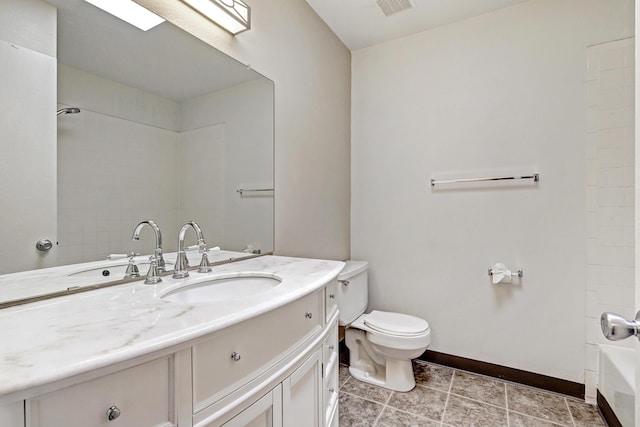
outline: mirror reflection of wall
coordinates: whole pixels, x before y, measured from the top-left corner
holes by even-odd
[[[154,241],[151,235],[136,242],[131,241],[132,229],[140,220],[153,218],[165,232],[165,251],[174,251],[176,243],[171,233],[186,221],[195,220],[204,229],[208,244],[239,251],[250,245],[268,251],[273,249],[273,197],[240,197],[236,190],[243,187],[270,187],[272,172],[271,152],[273,83],[261,77],[233,87],[180,102],[175,101],[61,64],[58,68],[58,107],[81,106],[81,114],[60,116],[58,125],[58,264],[65,264],[104,259],[108,254],[134,252],[151,253]]]

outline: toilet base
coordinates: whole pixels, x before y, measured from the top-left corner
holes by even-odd
[[[386,359],[386,366],[376,366],[376,369],[364,369],[353,366],[349,366],[349,373],[355,378],[360,381],[399,392],[407,392],[413,389],[416,385],[411,360],[398,360]]]
[[[383,355],[375,349],[366,337],[366,333],[362,330],[349,328],[346,332],[345,342],[350,351],[350,365],[349,372],[355,378],[361,381],[392,390],[402,392],[406,392],[412,390],[415,386],[415,379],[411,359],[412,352],[404,353],[407,357],[406,359],[398,359]]]

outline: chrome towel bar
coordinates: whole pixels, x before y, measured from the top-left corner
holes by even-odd
[[[496,177],[472,178],[468,178],[448,180],[439,180],[431,179],[430,181],[432,188],[436,185],[442,184],[457,183],[466,183],[479,182],[492,181],[515,180],[532,180],[535,182],[539,182],[539,175],[540,174],[536,173],[532,175],[518,176]]]
[[[246,192],[271,192],[275,190],[273,188],[261,189],[244,189],[240,188],[242,189],[237,189],[237,192],[241,195]]]

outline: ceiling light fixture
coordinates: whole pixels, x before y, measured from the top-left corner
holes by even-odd
[[[134,26],[144,31],[146,31],[164,22],[165,20],[136,3],[131,0],[84,0],[87,2]]]
[[[251,28],[250,8],[247,4],[240,0],[181,0],[202,14],[217,25],[234,35]]]

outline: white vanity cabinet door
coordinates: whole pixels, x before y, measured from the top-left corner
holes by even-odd
[[[321,373],[321,350],[317,350],[295,371],[287,378],[282,382],[283,406],[283,427],[319,427],[321,423],[322,382]]]
[[[172,358],[162,358],[93,380],[64,388],[27,401],[27,427],[176,427],[173,382],[173,366]],[[116,419],[109,420],[109,414]]]
[[[287,305],[221,331],[193,346],[192,360],[193,366],[193,408],[194,414],[204,410],[221,398],[237,389],[252,377],[265,370],[280,356],[301,340],[313,333],[317,333],[322,328],[322,301],[321,292],[319,291],[301,298]]]
[[[15,402],[15,403],[0,405],[0,426],[7,427],[24,427],[24,401]]]
[[[282,427],[282,388],[280,384],[277,387],[227,422],[221,425],[224,427]]]

